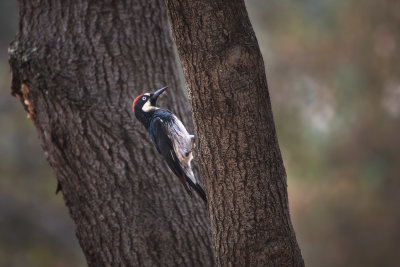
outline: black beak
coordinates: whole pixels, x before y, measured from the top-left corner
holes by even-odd
[[[155,103],[157,99],[168,87],[169,86],[165,87],[164,87],[158,90],[152,94],[150,98],[153,103],[155,104]]]

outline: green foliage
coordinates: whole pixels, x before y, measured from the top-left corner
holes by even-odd
[[[400,243],[399,234],[400,212],[398,207],[400,182],[400,143],[397,134],[400,130],[400,57],[399,48],[400,4],[396,0],[376,1],[369,0],[333,1],[304,0],[300,1],[266,1],[248,0],[247,5],[266,63],[272,102],[280,144],[288,174],[289,196],[294,225],[307,266],[396,266],[400,258],[398,251]]]

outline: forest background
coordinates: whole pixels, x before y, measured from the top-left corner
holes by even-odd
[[[400,259],[400,208],[400,140],[400,2],[393,0],[305,0],[299,1],[247,0],[246,5],[264,57],[272,104],[279,141],[288,175],[289,200],[294,228],[307,266],[396,266]],[[45,160],[34,127],[16,98],[10,95],[10,76],[7,49],[17,30],[17,10],[15,0],[1,0],[0,5],[0,266],[86,266],[85,260],[74,234],[74,227],[60,195],[55,195],[56,181],[52,172]]]

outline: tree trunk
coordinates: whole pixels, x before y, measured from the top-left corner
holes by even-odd
[[[180,183],[168,169],[153,146],[144,128],[134,117],[132,110],[132,100],[140,93],[152,91],[166,85],[170,86],[170,93],[160,99],[161,103],[173,110],[186,124],[190,124],[189,110],[181,89],[165,9],[161,0],[77,1],[19,0],[19,31],[9,49],[10,61],[13,76],[12,93],[20,99],[37,128],[44,152],[60,183],[66,204],[75,223],[77,236],[90,266],[213,266],[213,256],[207,211],[201,200],[189,197]]]
[[[216,258],[218,266],[305,266],[301,254],[290,219],[285,171],[275,131],[263,61],[243,0],[224,1],[220,0],[189,1],[165,0],[173,33],[183,68],[190,102],[192,106],[198,153],[197,157],[209,200],[209,208]]]

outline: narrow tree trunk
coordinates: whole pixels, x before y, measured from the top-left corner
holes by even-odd
[[[13,76],[12,93],[21,100],[36,127],[46,156],[60,183],[66,204],[75,223],[77,236],[90,266],[213,266],[213,259],[206,208],[201,200],[189,197],[180,183],[168,169],[152,145],[144,128],[134,117],[132,110],[132,99],[140,93],[154,90],[166,85],[170,86],[169,93],[159,101],[179,115],[186,124],[190,123],[189,110],[180,87],[165,8],[160,0],[130,0],[108,1],[19,0],[19,31],[9,49],[10,61]]]
[[[186,80],[189,98],[192,105],[198,153],[197,157],[204,180],[209,200],[209,209],[217,264],[221,266],[303,266],[304,264],[291,222],[289,212],[285,169],[282,160],[274,126],[263,61],[243,0],[233,0],[229,1],[217,0],[191,1],[165,0],[171,23],[173,35],[177,45]]]

